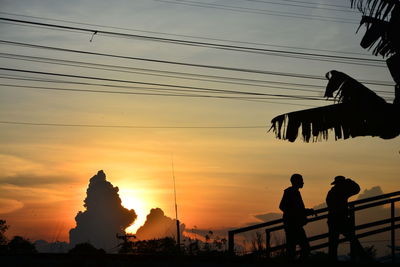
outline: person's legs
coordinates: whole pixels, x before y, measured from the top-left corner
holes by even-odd
[[[300,227],[296,232],[297,232],[297,239],[301,249],[300,259],[302,259],[303,260],[308,258],[310,251],[310,246],[304,229],[302,228],[304,227]]]
[[[292,261],[295,259],[296,255],[296,229],[291,226],[287,226],[286,224],[285,228],[286,240],[286,250],[288,259]]]
[[[329,237],[328,235],[329,241],[329,257],[332,261],[336,261],[337,259],[337,254],[339,235],[339,229],[336,228],[334,224],[328,224],[329,230]]]
[[[368,256],[358,239],[355,235],[353,231],[350,230],[352,229],[346,228],[346,231],[343,232],[343,235],[349,240],[350,244],[350,255],[353,260],[357,258],[362,259],[368,259]]]

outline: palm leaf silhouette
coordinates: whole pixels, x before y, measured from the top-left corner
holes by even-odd
[[[364,35],[360,44],[364,49],[373,49],[372,53],[387,58],[386,63],[395,83],[395,99],[392,105],[356,80],[344,73],[335,70],[328,72],[326,76],[329,81],[325,93],[325,97],[335,97],[336,104],[310,109],[283,114],[273,118],[271,128],[275,133],[277,138],[293,142],[298,138],[300,127],[303,140],[307,142],[328,139],[328,133],[330,129],[334,131],[335,140],[343,138],[362,136],[378,136],[385,139],[397,137],[400,133],[400,0],[350,0],[352,8],[356,8],[363,14],[358,31],[363,24],[366,28]],[[337,91],[336,97],[332,94]]]
[[[388,103],[369,89],[351,77],[344,73],[333,70],[326,75],[329,80],[325,93],[325,97],[334,97],[338,104],[298,111],[280,115],[272,119],[272,124],[271,128],[275,133],[277,138],[287,140],[294,142],[299,135],[300,127],[302,136],[305,142],[328,139],[328,131],[332,128],[336,140],[341,138],[346,139],[350,137],[365,136],[378,136],[385,139],[394,138],[400,134],[400,110],[398,105]],[[332,94],[337,91],[336,96]]]

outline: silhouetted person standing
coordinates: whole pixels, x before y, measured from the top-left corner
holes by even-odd
[[[299,244],[301,248],[301,252],[300,259],[304,259],[307,258],[310,251],[310,246],[305,232],[303,227],[307,222],[307,216],[314,213],[314,209],[306,209],[299,190],[304,185],[303,178],[300,174],[293,174],[290,179],[292,186],[284,190],[284,193],[281,201],[279,207],[283,212],[283,216],[284,226],[286,237],[286,244],[287,254],[290,260],[294,260],[296,257],[296,245]]]
[[[363,257],[367,256],[365,252],[355,235],[353,223],[349,216],[348,203],[348,198],[361,192],[358,184],[352,180],[343,176],[336,176],[334,180],[331,184],[334,185],[328,193],[326,198],[326,202],[328,207],[328,216],[329,238],[329,255],[332,261],[337,261],[337,254],[339,235],[343,234],[350,242],[352,257],[356,256]]]

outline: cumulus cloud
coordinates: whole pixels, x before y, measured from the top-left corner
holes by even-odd
[[[362,199],[377,196],[383,194],[384,194],[380,186],[375,186],[370,189],[366,189],[359,195],[357,199]]]
[[[125,234],[125,229],[134,222],[137,216],[133,209],[129,210],[121,205],[121,200],[118,193],[119,189],[106,180],[106,174],[101,170],[96,175],[91,178],[87,191],[87,196],[84,202],[85,211],[79,211],[75,218],[76,223],[76,227],[70,230],[70,242],[72,246],[81,243],[88,242],[98,248],[102,248],[108,250],[118,245],[118,240],[115,234]]]
[[[176,237],[177,231],[176,224],[176,220],[171,218],[167,217],[164,213],[160,208],[151,209],[151,211],[147,216],[146,221],[143,226],[138,229],[136,233],[136,237],[141,240],[155,239],[167,237]],[[185,224],[180,224],[180,231],[181,237],[185,228]]]

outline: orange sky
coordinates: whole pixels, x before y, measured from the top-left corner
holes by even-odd
[[[291,143],[275,140],[273,136],[262,131],[254,133],[251,141],[241,140],[240,132],[228,133],[226,138],[221,138],[213,131],[204,131],[200,133],[188,132],[172,134],[180,138],[167,138],[157,142],[151,137],[153,145],[147,144],[151,140],[140,139],[143,146],[127,143],[136,133],[123,132],[110,134],[119,136],[99,145],[98,141],[86,140],[82,144],[66,145],[48,143],[20,146],[20,152],[30,151],[30,160],[21,156],[2,156],[2,187],[3,217],[11,225],[10,234],[21,234],[32,239],[68,240],[68,230],[75,225],[74,216],[82,207],[89,179],[100,169],[104,170],[109,181],[120,188],[120,197],[126,207],[135,209],[139,216],[136,225],[130,229],[134,231],[144,220],[151,208],[161,207],[167,216],[174,217],[173,187],[170,150],[174,152],[174,160],[179,218],[190,229],[194,227],[214,229],[229,227],[238,227],[250,222],[258,222],[254,215],[269,212],[278,212],[278,205],[283,189],[289,186],[289,176],[294,172],[303,173],[306,184],[302,192],[306,205],[311,207],[323,202],[333,177],[339,173],[353,178],[360,183],[363,190],[379,184],[385,192],[396,191],[398,168],[396,162],[399,156],[396,150],[396,140],[386,141],[375,138],[362,138],[337,142],[331,141],[313,144]],[[10,144],[2,147],[13,149],[18,154],[17,144]],[[41,135],[51,134],[50,129]],[[353,151],[348,151],[349,144],[353,147]]]
[[[140,128],[106,128],[13,125],[0,122],[0,219],[6,219],[11,226],[9,236],[18,234],[34,240],[39,239],[68,241],[68,230],[75,226],[74,216],[82,210],[89,179],[102,169],[111,183],[119,187],[122,203],[138,213],[137,223],[129,229],[133,231],[143,223],[151,208],[160,207],[168,217],[175,217],[171,163],[174,158],[179,218],[188,228],[215,229],[236,227],[258,222],[254,215],[278,211],[279,201],[292,173],[303,173],[305,184],[302,193],[305,204],[310,207],[323,203],[333,177],[340,174],[355,179],[363,190],[379,185],[385,193],[399,190],[399,138],[390,140],[368,137],[337,141],[331,140],[307,144],[299,140],[291,143],[275,139],[274,134],[267,132],[272,118],[283,113],[332,103],[321,98],[327,81],[194,67],[69,53],[1,44],[1,67],[153,83],[163,83],[178,86],[314,97],[316,101],[281,98],[246,100],[206,97],[154,96],[67,91],[61,89],[105,90],[139,92],[166,92],[166,86],[154,88],[120,88],[133,83],[96,81],[97,85],[83,85],[93,80],[24,73],[12,71],[0,71],[0,121],[78,125],[135,126]],[[36,1],[34,6],[30,0],[12,1],[0,0],[2,16],[43,22],[88,27],[88,23],[105,30],[209,42],[224,39],[225,43],[310,53],[332,53],[376,59],[358,45],[362,34],[354,35],[360,16],[352,13],[315,10],[291,10],[306,14],[304,19],[174,5],[154,1],[79,1]],[[385,66],[378,67],[233,51],[109,36],[84,32],[66,31],[0,23],[0,34],[4,40],[93,52],[198,64],[317,76],[322,78],[328,70],[336,69],[347,73],[357,79],[392,83],[390,74]],[[79,64],[75,66],[61,65],[66,59],[94,64],[110,64],[113,71]],[[371,86],[390,102],[394,95],[392,86]],[[175,128],[173,127],[260,126],[265,128],[221,129]],[[322,16],[352,19],[354,23],[320,20],[314,17],[316,11]],[[59,60],[57,64],[27,61],[27,56],[46,57]],[[234,1],[239,6],[266,9],[263,4],[246,1]],[[121,86],[117,88],[108,88],[104,84]],[[42,88],[23,88],[14,86],[34,86]],[[14,55],[26,56],[22,61]],[[185,90],[176,94],[189,94]],[[25,81],[29,78],[42,81]],[[139,71],[132,68],[148,69]]]

